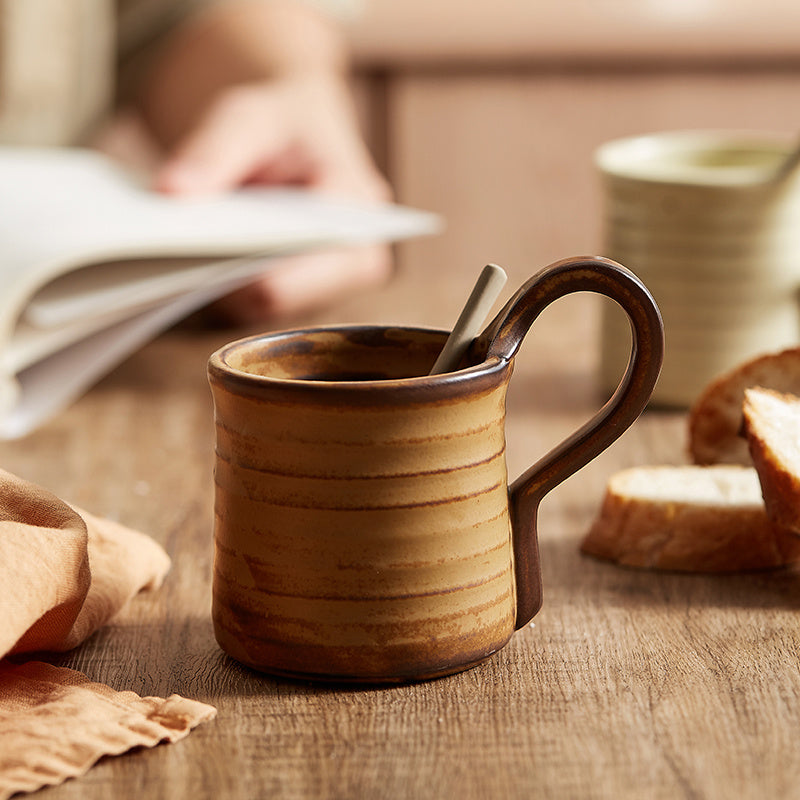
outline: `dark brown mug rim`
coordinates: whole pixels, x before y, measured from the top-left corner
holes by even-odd
[[[436,392],[440,397],[442,392],[478,392],[496,385],[504,379],[511,362],[498,356],[493,356],[473,365],[455,371],[432,375],[422,375],[399,378],[354,380],[321,380],[268,376],[247,372],[228,363],[227,359],[232,352],[261,342],[268,343],[311,334],[350,332],[357,334],[386,331],[406,333],[440,334],[444,343],[449,331],[421,326],[384,325],[348,325],[316,326],[257,334],[229,342],[211,355],[208,364],[209,380],[221,384],[230,390],[247,394],[272,389],[324,393],[343,392],[349,397],[365,393],[373,396],[377,393],[405,393]]]

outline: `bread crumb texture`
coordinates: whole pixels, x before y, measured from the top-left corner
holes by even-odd
[[[690,409],[688,423],[688,450],[691,460],[697,464],[707,465],[720,463],[750,465],[747,441],[741,436],[743,416],[744,393],[750,387],[762,387],[780,393],[800,395],[800,347],[759,356],[722,375],[709,384]]]
[[[774,524],[795,533],[800,533],[800,400],[797,396],[759,387],[745,389],[743,408],[743,431],[753,464],[758,474],[767,513]]]
[[[636,467],[616,473],[610,480],[598,515],[581,545],[582,553],[630,567],[679,571],[716,573],[775,568],[800,560],[800,538],[791,535],[770,520],[763,502],[758,474],[753,467],[730,465],[701,466],[700,465]]]

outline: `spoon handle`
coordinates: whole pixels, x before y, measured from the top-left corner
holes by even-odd
[[[800,163],[800,144],[798,144],[788,153],[775,172],[773,179],[774,183],[788,178]]]
[[[433,375],[451,371],[456,367],[464,353],[480,330],[481,325],[506,282],[507,276],[502,267],[489,263],[482,271],[455,325],[429,374]]]

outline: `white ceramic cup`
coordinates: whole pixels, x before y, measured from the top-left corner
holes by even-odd
[[[758,354],[797,344],[800,332],[798,293],[800,286],[800,171],[781,182],[765,180],[793,146],[791,140],[757,134],[705,131],[684,131],[653,134],[609,142],[598,149],[595,160],[603,181],[605,208],[605,255],[630,266],[650,288],[662,312],[666,337],[663,371],[651,402],[669,406],[689,406],[708,382],[717,375]],[[607,390],[614,387],[629,353],[630,334],[626,320],[613,309],[603,307],[601,381]]]

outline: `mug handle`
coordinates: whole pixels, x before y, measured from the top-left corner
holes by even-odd
[[[660,312],[650,292],[632,272],[614,261],[599,257],[577,257],[556,262],[529,279],[507,303],[474,343],[478,353],[486,358],[513,359],[532,323],[548,305],[561,297],[575,292],[590,291],[606,296],[617,302],[628,315],[632,333],[632,348],[627,368],[613,396],[590,420],[516,479],[509,488],[509,504],[512,526],[517,600],[515,628],[519,629],[528,623],[542,605],[542,586],[537,534],[537,517],[539,505],[546,494],[593,459],[611,444],[638,418],[649,400],[659,375],[663,358],[664,332]]]

